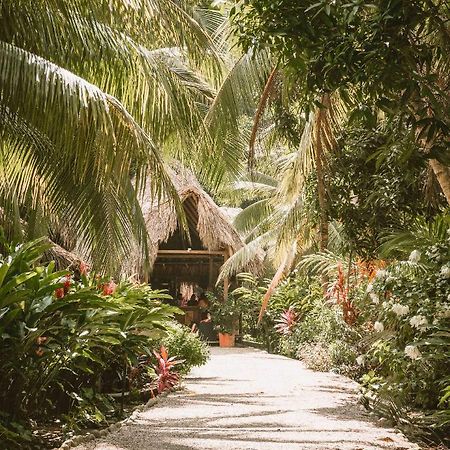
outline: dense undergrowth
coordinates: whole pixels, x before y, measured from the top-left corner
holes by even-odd
[[[207,347],[193,334],[174,323],[173,316],[177,309],[161,302],[168,297],[164,292],[152,290],[148,285],[138,285],[125,281],[116,285],[112,280],[88,274],[83,266],[77,275],[67,271],[54,271],[54,263],[40,264],[41,257],[48,248],[46,240],[42,239],[11,248],[6,245],[0,264],[0,447],[10,449],[44,448],[51,443],[40,437],[40,429],[57,429],[62,438],[82,428],[103,426],[120,418],[129,403],[135,401],[141,402],[178,382],[179,374],[187,372],[191,366],[204,363],[208,355]]]
[[[446,442],[450,433],[450,232],[448,216],[442,216],[429,223],[418,222],[412,231],[394,234],[385,242],[383,252],[390,255],[390,260],[366,262],[344,258],[330,252],[308,255],[302,259],[297,269],[277,288],[260,327],[256,326],[256,312],[260,307],[263,294],[268,288],[265,282],[260,283],[249,274],[240,274],[243,285],[232,294],[247,306],[248,314],[243,314],[243,330],[247,337],[265,344],[268,350],[299,359],[314,370],[337,372],[351,377],[361,382],[362,400],[366,406],[387,417],[410,434],[425,441]],[[327,295],[323,295],[322,284],[324,272],[328,276]]]

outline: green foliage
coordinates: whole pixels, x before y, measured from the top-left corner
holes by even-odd
[[[275,327],[282,314],[291,307],[300,319],[307,313],[310,307],[312,297],[318,293],[318,286],[313,284],[310,288],[311,280],[294,274],[280,283],[272,296],[265,314],[259,327],[257,321],[261,305],[262,299],[267,290],[270,280],[264,280],[260,281],[252,275],[247,273],[242,273],[237,276],[241,286],[232,293],[236,300],[242,313],[242,322],[243,334],[250,339],[264,344],[268,351],[279,351],[281,336],[275,329]]]
[[[126,384],[123,374],[138,363],[141,355],[151,356],[150,340],[164,335],[168,323],[176,309],[163,304],[157,299],[168,298],[166,293],[151,290],[148,286],[133,285],[125,281],[116,286],[108,280],[83,275],[80,281],[73,280],[68,272],[54,272],[54,264],[38,265],[44,251],[49,248],[46,240],[41,239],[16,247],[10,255],[1,257],[0,270],[0,374],[0,408],[2,419],[10,431],[3,436],[8,441],[8,448],[13,447],[15,423],[32,419],[42,421],[63,414],[77,426],[105,421],[105,414],[115,410],[111,399],[101,393],[119,389]]]
[[[323,298],[323,292],[319,280],[312,277],[306,277],[294,271],[291,276],[282,282],[274,292],[260,326],[256,324],[262,298],[267,289],[268,280],[260,284],[251,274],[240,274],[238,278],[243,285],[232,292],[241,306],[243,332],[250,337],[265,344],[269,351],[275,351],[290,357],[298,358],[304,361],[308,367],[323,371],[332,370],[354,376],[359,375],[359,369],[355,361],[358,354],[359,342],[361,336],[360,330],[345,323],[341,307],[327,302]],[[296,314],[296,323],[288,334],[275,331],[282,316],[289,308]]]
[[[311,369],[323,371],[331,370],[355,377],[358,373],[358,368],[355,361],[358,354],[358,346],[361,335],[359,329],[345,324],[342,308],[325,302],[319,289],[317,289],[312,297],[309,309],[304,318],[298,321],[297,325],[291,334],[283,337],[280,347],[281,352],[287,356],[300,358]]]
[[[439,431],[443,436],[449,431],[447,418],[449,410],[446,394],[448,387],[450,335],[448,331],[450,327],[450,239],[448,224],[444,233],[437,223],[442,225],[446,222],[442,218],[429,226],[428,233],[429,239],[421,241],[418,234],[413,241],[418,245],[410,254],[408,259],[392,263],[386,270],[378,271],[375,281],[367,287],[374,302],[369,308],[371,316],[378,321],[377,329],[381,332],[375,334],[367,359],[367,366],[372,369],[377,379],[375,383],[365,379],[369,397],[375,393],[378,401],[387,407],[395,409],[398,416],[402,410],[407,413],[414,408],[428,412],[418,416],[429,432]],[[430,242],[432,228],[436,231],[434,242]],[[411,241],[406,239],[406,249]],[[415,236],[412,229],[409,236]],[[419,232],[423,232],[423,228],[418,227]]]
[[[142,244],[142,257],[147,257],[147,236],[138,198],[150,170],[149,195],[174,194],[173,186],[163,165],[163,149],[179,159],[184,155],[180,149],[191,148],[202,125],[204,114],[214,92],[204,79],[216,80],[221,69],[215,46],[207,31],[191,16],[192,10],[185,3],[168,0],[130,2],[123,0],[101,1],[94,4],[87,0],[54,1],[50,0],[2,0],[0,14],[0,150],[0,205],[3,210],[1,220],[10,238],[18,238],[23,232],[28,240],[46,234],[49,228],[56,233],[62,224],[79,240],[98,271],[114,271],[130,251],[134,240]]]
[[[405,0],[389,2],[378,0],[370,2],[338,0],[333,2],[326,0],[247,0],[236,5],[232,12],[236,35],[245,49],[258,49],[268,47],[296,77],[304,104],[315,105],[322,93],[339,91],[348,104],[356,110],[369,113],[372,101],[387,114],[405,114],[423,139],[427,140],[433,148],[433,157],[448,159],[448,151],[444,143],[449,131],[448,117],[445,112],[448,107],[448,94],[444,90],[442,82],[448,79],[448,60],[446,56],[450,43],[446,22],[449,12],[448,3],[423,0],[412,2]]]
[[[175,324],[170,326],[168,335],[162,340],[162,344],[167,350],[170,355],[178,359],[184,361],[182,365],[175,367],[179,372],[186,374],[190,371],[192,367],[204,365],[209,357],[209,346],[187,327],[180,324]]]
[[[382,237],[388,230],[401,229],[409,225],[418,215],[431,217],[439,211],[439,205],[443,201],[438,197],[435,206],[432,199],[427,200],[424,195],[427,179],[426,162],[407,130],[398,131],[399,127],[385,126],[375,130],[362,127],[351,128],[340,138],[341,144],[339,151],[331,156],[328,174],[328,181],[330,196],[330,218],[340,222],[348,239],[348,243],[357,255],[367,259],[376,258]]]
[[[217,297],[211,292],[207,293],[210,304],[210,309],[213,320],[214,326],[217,332],[227,334],[234,334],[238,329],[238,324],[241,305],[231,297],[225,301]]]
[[[240,307],[242,320],[242,332],[245,338],[259,343],[263,343],[268,351],[273,351],[276,347],[276,343],[279,337],[278,333],[275,332],[273,328],[274,324],[266,313],[260,326],[257,325],[257,322],[263,296],[267,289],[268,284],[271,280],[264,280],[261,282],[256,277],[249,273],[241,273],[237,276],[240,286],[231,293]]]

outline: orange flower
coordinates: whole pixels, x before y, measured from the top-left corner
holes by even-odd
[[[80,275],[87,275],[88,267],[86,263],[82,261],[79,266]]]
[[[117,287],[117,286],[113,280],[112,280],[108,283],[103,285],[103,292],[102,290],[103,295],[112,295],[115,291]]]

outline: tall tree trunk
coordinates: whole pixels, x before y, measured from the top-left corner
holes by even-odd
[[[316,169],[319,209],[320,209],[319,216],[320,220],[319,227],[319,245],[320,251],[326,250],[328,246],[329,234],[328,209],[327,192],[325,180],[324,165],[324,143],[322,137],[323,132],[322,127],[326,125],[326,119],[324,116],[327,112],[323,109],[319,109],[317,112],[317,117],[314,140],[314,150]],[[327,294],[328,286],[328,278],[326,274],[322,274],[322,286],[324,298]],[[330,105],[329,95],[326,94],[322,96],[321,102],[327,109]]]
[[[323,162],[324,158],[323,140],[321,135],[322,131],[322,127],[324,124],[324,115],[326,111],[320,108],[317,112],[317,116],[314,140],[314,150],[318,191],[318,197],[320,212],[319,237],[319,243],[320,251],[324,251],[328,246],[329,231],[328,222],[328,204],[326,194],[326,190],[324,168]],[[324,106],[329,107],[330,103],[328,95],[323,95],[321,101]]]
[[[430,159],[429,163],[447,200],[450,205],[450,168],[444,165],[435,159]]]
[[[450,205],[450,167],[444,165],[436,159],[429,159],[429,165],[433,171],[440,186],[440,187]],[[430,153],[436,138],[436,136],[432,136],[430,140],[428,137],[421,137],[421,132],[423,131],[423,127],[418,127],[416,130],[416,139],[420,146],[424,149],[426,153]],[[418,122],[422,117],[421,112],[423,110],[423,106],[418,102],[413,102],[415,113],[415,118]],[[441,89],[443,89],[444,84],[442,80],[438,80],[438,84]],[[449,106],[447,101],[446,107]],[[431,110],[429,114],[432,114]]]
[[[317,148],[316,153],[316,170],[318,190],[318,199],[320,211],[319,214],[320,219],[319,228],[319,245],[320,251],[326,250],[328,246],[329,233],[328,218],[328,204],[326,196],[326,192],[323,167],[322,156],[321,152]]]
[[[255,156],[255,143],[260,122],[266,107],[269,97],[273,90],[275,83],[277,71],[277,66],[275,66],[271,72],[268,78],[261,96],[259,100],[258,106],[254,117],[254,121],[251,134],[249,146],[248,167],[251,173],[253,173],[253,169]]]

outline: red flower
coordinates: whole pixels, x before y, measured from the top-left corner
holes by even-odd
[[[103,285],[103,291],[102,289],[103,295],[112,295],[115,291],[117,287],[117,286],[113,280],[112,280],[108,283]]]
[[[65,294],[64,288],[59,288],[55,290],[55,294],[56,298],[63,298]]]
[[[65,278],[63,290],[64,289],[64,294],[68,293],[69,290],[71,285],[71,276],[69,275],[68,274]]]
[[[45,344],[48,339],[48,338],[44,336],[41,336],[37,338],[36,341],[38,345],[42,345]]]
[[[43,347],[39,347],[35,352],[37,356],[41,357],[42,355],[43,357],[44,351],[42,348]]]

